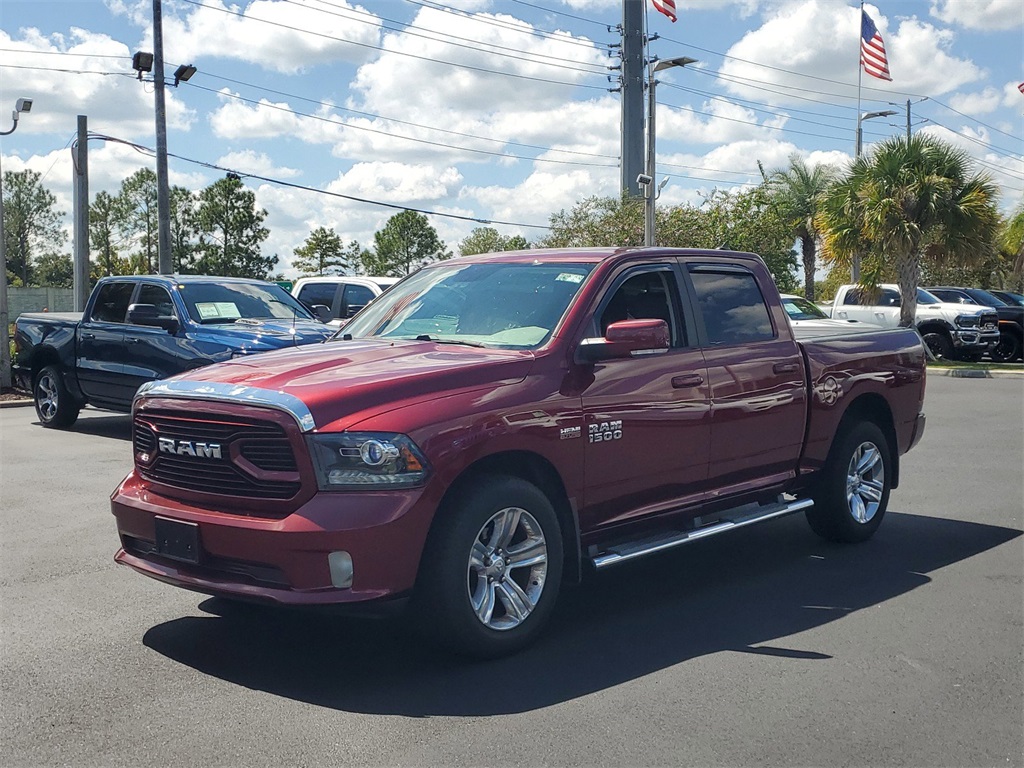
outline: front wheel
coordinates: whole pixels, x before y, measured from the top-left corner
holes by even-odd
[[[892,469],[888,442],[880,428],[872,422],[861,422],[846,430],[838,439],[821,473],[814,496],[815,505],[806,512],[809,525],[819,535],[828,540],[844,542],[860,542],[869,539],[879,527],[885,514],[891,487]]]
[[[483,658],[495,657],[511,653],[530,643],[538,635],[551,612],[559,592],[563,558],[562,539],[558,519],[548,498],[537,487],[517,477],[490,476],[477,482],[443,510],[429,538],[415,598],[420,628],[434,640],[458,652]]]
[[[68,428],[77,420],[81,407],[74,399],[64,384],[60,370],[55,366],[46,366],[37,375],[33,388],[34,403],[38,418],[44,427],[57,428]]]
[[[949,337],[940,332],[931,332],[923,335],[923,340],[934,357],[941,360],[950,360],[953,356],[953,344]]]

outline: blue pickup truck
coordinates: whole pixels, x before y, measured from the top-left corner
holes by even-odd
[[[108,410],[129,411],[137,389],[144,383],[230,358],[326,340],[335,329],[320,322],[305,306],[277,285],[249,279],[180,275],[103,277],[92,291],[83,314],[55,313],[24,313],[15,321],[15,356],[13,370],[20,384],[33,392],[38,417],[43,426],[66,428],[73,424],[86,403]]]

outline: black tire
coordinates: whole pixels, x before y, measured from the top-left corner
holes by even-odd
[[[1021,357],[1022,349],[1022,342],[1020,336],[1008,331],[1001,331],[999,341],[996,345],[990,352],[991,359],[995,362],[1005,363],[1014,361]]]
[[[946,335],[940,332],[931,332],[923,334],[923,340],[935,358],[942,360],[952,360],[954,348],[951,339]]]
[[[873,422],[859,422],[845,429],[834,444],[813,493],[815,505],[805,513],[813,532],[828,540],[842,542],[862,542],[872,537],[884,518],[891,488],[892,466],[889,445],[881,429]]]
[[[562,577],[563,547],[559,523],[551,502],[537,487],[519,478],[495,475],[479,478],[441,511],[428,539],[414,598],[414,609],[421,633],[448,650],[480,658],[491,658],[510,654],[532,642],[543,628],[556,602]],[[516,554],[525,562],[514,565]]]
[[[42,425],[49,428],[67,428],[74,424],[82,407],[73,397],[64,384],[62,374],[57,366],[46,366],[36,375],[33,385],[33,396],[37,415]]]

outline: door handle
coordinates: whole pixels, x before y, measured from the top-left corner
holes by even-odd
[[[699,386],[703,383],[704,379],[700,374],[687,374],[685,375],[673,377],[671,381],[673,388],[683,388]]]
[[[778,374],[789,373],[795,373],[798,369],[798,365],[792,362],[786,363],[779,362],[773,366],[773,371]]]
[[[136,344],[141,343],[142,340],[138,338],[130,337],[125,340],[129,344]]]
[[[90,340],[95,339],[95,334],[91,333],[83,333],[82,335],[82,339],[85,340]]]

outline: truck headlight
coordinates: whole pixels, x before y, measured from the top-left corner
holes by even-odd
[[[975,328],[980,326],[980,315],[960,315],[955,318],[956,326],[964,328]]]
[[[423,484],[428,474],[428,465],[416,445],[405,435],[389,433],[344,432],[309,435],[308,441],[316,470],[319,489],[324,491],[378,488],[404,488]]]

